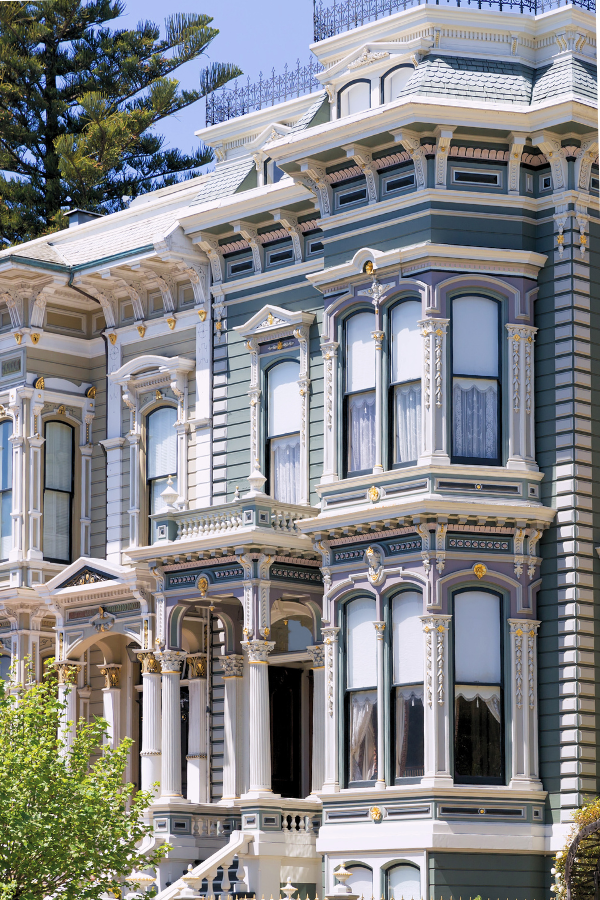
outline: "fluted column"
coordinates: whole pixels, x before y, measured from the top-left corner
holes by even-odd
[[[160,661],[162,672],[162,747],[161,770],[161,798],[173,797],[182,798],[181,773],[181,717],[180,694],[180,669],[186,655],[183,651],[159,651],[155,654]]]
[[[153,785],[161,781],[161,675],[159,663],[152,652],[138,653],[138,659],[142,665],[142,729],[140,759],[142,790],[153,790]]]
[[[270,713],[269,699],[268,656],[276,644],[272,641],[251,640],[242,644],[247,653],[250,666],[249,679],[249,730],[250,783],[249,792],[245,796],[251,798],[257,798],[266,794],[272,796],[271,778]]]
[[[376,787],[380,789],[385,788],[385,749],[386,737],[384,727],[384,708],[385,704],[384,695],[384,646],[383,642],[384,638],[385,622],[376,620],[373,624],[376,630],[377,676],[377,774]]]
[[[441,786],[450,785],[454,782],[450,772],[450,703],[452,699],[452,686],[449,682],[448,673],[449,631],[451,616],[445,615],[428,615],[422,617],[425,645],[425,695],[424,712],[425,773],[422,785]]]
[[[325,755],[324,750],[325,738],[324,734],[325,728],[325,653],[323,645],[314,645],[307,648],[313,662],[313,735],[312,756],[311,793],[315,793],[321,790],[325,779]]]
[[[106,743],[110,748],[114,749],[120,744],[120,699],[121,695],[120,684],[120,664],[108,664],[99,666],[101,674],[105,677],[105,686],[102,691],[103,697],[103,715],[108,724],[108,731],[106,737]]]
[[[520,789],[542,789],[539,777],[538,743],[537,664],[537,631],[540,621],[509,619],[511,651],[512,763],[510,786]]]
[[[339,723],[338,704],[338,639],[339,627],[334,626],[322,627],[325,651],[325,673],[324,677],[325,685],[325,777],[322,790],[327,793],[339,792],[338,757]]]
[[[195,803],[204,803],[208,801],[207,790],[208,785],[207,772],[207,666],[206,653],[197,653],[187,657],[188,669],[189,713],[187,768],[187,799]]]
[[[241,750],[240,746],[241,732],[239,725],[239,715],[242,691],[243,665],[243,655],[231,655],[222,658],[224,689],[224,756],[223,779],[223,800],[229,800],[239,797],[241,792]]]
[[[60,719],[59,732],[59,738],[64,742],[61,752],[64,756],[71,748],[75,736],[77,717],[77,687],[76,682],[80,666],[65,661],[54,663],[58,673],[58,691],[59,701],[66,704]]]

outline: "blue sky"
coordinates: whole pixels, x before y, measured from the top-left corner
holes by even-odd
[[[307,63],[310,56],[308,47],[312,40],[312,0],[171,0],[167,3],[162,0],[126,0],[126,14],[111,23],[114,27],[134,28],[141,19],[149,19],[163,27],[165,14],[179,12],[204,13],[213,17],[212,26],[221,31],[208,50],[209,61],[235,62],[251,80],[255,80],[260,72],[270,73],[273,66],[279,72],[287,62],[291,67],[299,57],[302,64]],[[167,136],[169,145],[189,151],[198,145],[193,131],[204,126],[205,105],[203,99],[184,110],[177,116],[166,119],[158,130]],[[180,68],[176,74],[184,87],[196,87],[203,62],[201,58]]]

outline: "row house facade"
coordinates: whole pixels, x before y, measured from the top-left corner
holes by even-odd
[[[67,740],[79,718],[106,717],[111,744],[132,737],[127,779],[155,792],[148,845],[169,841],[173,847],[155,874],[160,900],[215,892],[272,897],[289,881],[304,898],[499,896],[520,900],[550,897],[552,854],[564,844],[572,810],[598,791],[597,560],[598,357],[599,197],[595,15],[589,4],[476,8],[405,3],[358,27],[334,28],[310,47],[318,62],[315,90],[211,124],[197,134],[216,154],[213,172],[137,198],[126,210],[103,218],[73,210],[69,229],[0,252],[0,673],[15,682],[41,678],[45,660],[53,656],[65,702]]]

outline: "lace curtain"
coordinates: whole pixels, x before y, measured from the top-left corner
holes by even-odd
[[[396,462],[404,463],[417,460],[420,454],[421,446],[421,382],[417,383],[399,385],[395,389],[396,421]]]
[[[424,773],[424,711],[423,702],[424,692],[422,687],[406,688],[396,688],[396,777],[421,777]]]
[[[367,692],[353,693],[350,698],[350,776],[349,781],[371,781],[375,779],[376,773],[377,693],[373,691]]]
[[[355,472],[372,469],[375,463],[375,418],[376,398],[375,391],[348,397],[349,434],[349,472]]]
[[[454,456],[461,457],[487,459],[496,459],[498,455],[498,413],[497,382],[455,378],[453,389],[453,432]]]
[[[480,702],[484,703],[495,720],[500,724],[501,722],[501,715],[500,694],[498,688],[494,687],[476,686],[468,686],[462,685],[455,688],[455,696],[457,700],[460,696],[466,701],[471,703],[474,701],[478,709]]]
[[[276,499],[283,503],[295,504],[299,502],[300,460],[300,435],[291,435],[286,437],[271,440],[271,458],[272,462],[273,494]]]

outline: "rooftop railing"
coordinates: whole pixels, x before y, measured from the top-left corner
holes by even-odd
[[[323,0],[314,6],[314,41],[318,42],[335,35],[361,26],[368,23],[421,4],[419,0],[333,0],[333,5],[324,5]],[[505,11],[536,15],[568,4],[563,0],[427,0],[429,4],[456,8],[467,7],[474,9]],[[596,6],[595,0],[568,0],[572,5],[590,11],[595,11]]]

